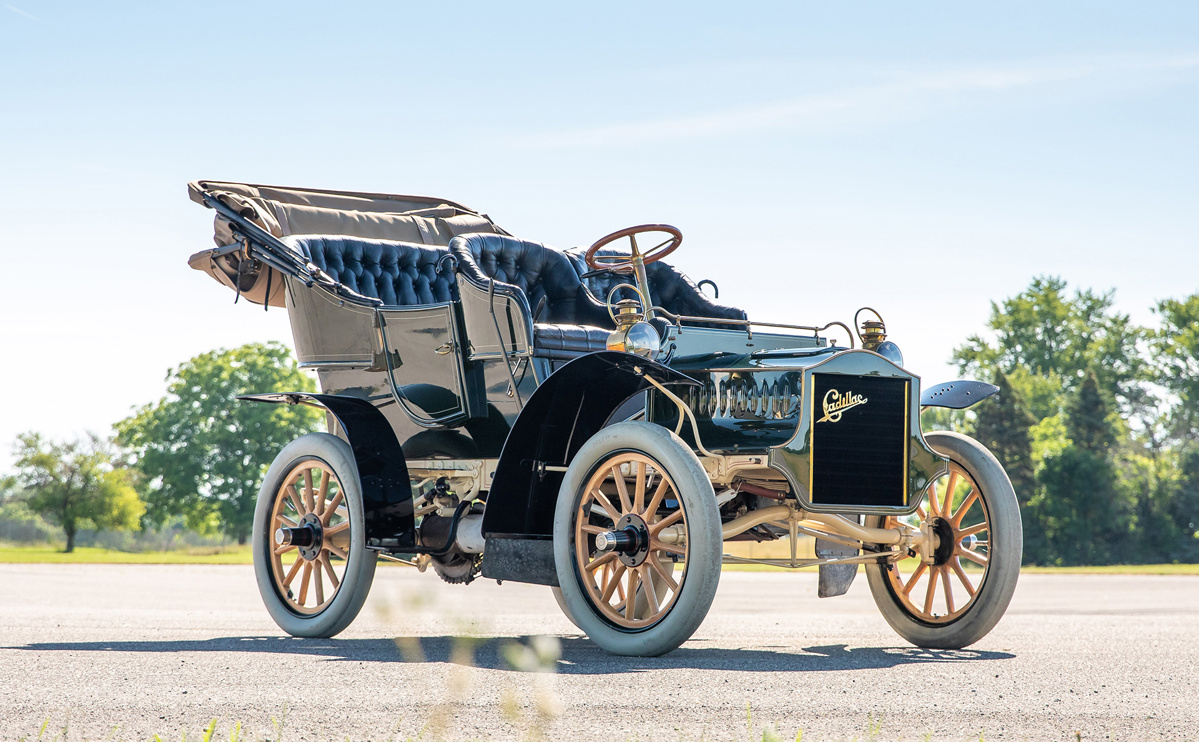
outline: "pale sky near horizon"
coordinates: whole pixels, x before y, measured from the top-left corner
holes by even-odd
[[[1073,286],[1115,290],[1119,309],[1150,325],[1154,301],[1199,292],[1199,6],[1189,3],[1011,2],[989,7],[951,3],[603,3],[457,3],[451,9],[427,3],[70,3],[47,0],[0,0],[0,348],[1,353],[0,474],[8,468],[14,435],[33,429],[58,437],[110,431],[112,423],[163,394],[166,370],[201,352],[255,340],[291,340],[285,312],[234,303],[232,293],[185,265],[189,254],[212,245],[210,213],[186,199],[185,183],[196,178],[441,196],[470,205],[520,237],[569,248],[633,223],[666,222],[683,229],[685,244],[670,260],[695,278],[715,278],[725,302],[746,308],[755,319],[812,323],[849,319],[861,304],[880,309],[911,370],[931,384],[957,376],[948,363],[952,348],[983,328],[991,303],[1021,291],[1036,274],[1062,275]]]

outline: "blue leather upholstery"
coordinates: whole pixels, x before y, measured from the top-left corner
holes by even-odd
[[[645,266],[652,302],[674,314],[701,317],[745,320],[747,316],[744,310],[720,304],[711,300],[684,274],[669,264],[659,261]],[[632,276],[616,276],[605,275],[581,279],[591,294],[601,302],[605,301],[608,293],[612,287],[620,283],[635,283]],[[584,261],[585,248],[576,248],[565,252],[579,276],[591,270]],[[635,298],[634,292],[623,288],[613,299]],[[627,251],[607,249],[601,250],[600,255],[628,255]],[[697,323],[703,326],[730,327],[721,323]]]
[[[606,344],[611,330],[588,326],[572,325],[534,324],[534,341],[535,355],[552,360],[570,360],[585,353],[606,350]]]
[[[286,242],[335,280],[361,295],[381,300],[385,306],[410,306],[449,302],[457,299],[453,265],[447,249],[403,242],[332,235],[303,235],[283,238]]]
[[[524,295],[533,323],[533,343],[535,356],[552,360],[568,360],[584,353],[605,349],[608,335],[613,326],[606,309],[587,292],[566,255],[547,246],[502,235],[478,233],[458,236],[451,241],[450,250],[458,260],[460,273],[478,286],[487,286],[490,279],[516,288]]]
[[[613,327],[605,308],[587,293],[565,253],[544,245],[497,234],[475,233],[455,237],[450,243],[450,250],[459,261],[459,271],[483,287],[490,279],[519,288],[524,294],[536,322],[603,327]]]

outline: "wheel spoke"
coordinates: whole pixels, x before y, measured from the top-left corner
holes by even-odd
[[[966,537],[985,531],[989,530],[989,524],[984,521],[984,522],[965,528],[958,532],[959,539]]]
[[[642,462],[636,461],[631,463],[635,470],[635,487],[632,512],[639,513],[643,511],[645,502],[646,480],[646,467]]]
[[[321,475],[321,480],[317,494],[317,500],[322,504],[321,513],[325,511],[326,500],[328,495],[329,484],[333,474],[330,471],[322,470]]]
[[[627,568],[623,563],[618,563],[607,577],[605,584],[604,582],[600,600],[604,603],[609,602],[613,594],[619,587],[620,580]]]
[[[684,547],[669,545],[657,540],[651,540],[650,549],[659,551],[678,556],[685,556],[686,554]]]
[[[963,585],[967,592],[972,598],[975,594],[976,590],[961,565],[960,560],[955,556],[950,562],[951,567]]]
[[[622,510],[621,514],[630,512],[632,509],[628,491],[622,474],[620,470],[622,464],[616,464],[610,468],[616,487]]]
[[[614,552],[608,552],[585,566],[585,570],[592,571],[606,565],[616,559],[618,555]]]
[[[324,530],[324,536],[327,538],[338,534],[350,528],[349,520],[334,526],[328,528]]]
[[[942,566],[939,569],[948,613],[951,614],[955,612],[954,602],[949,575],[949,570]]]
[[[620,514],[605,494],[600,491],[598,487],[590,492],[595,499],[607,513],[614,523],[620,519]]]
[[[664,499],[666,494],[669,489],[669,481],[663,476],[644,511],[644,517],[647,522],[651,520]]]
[[[959,551],[960,555],[981,566],[987,566],[989,560],[987,557],[972,550],[961,548]]]
[[[978,493],[976,488],[972,488],[971,492],[968,494],[951,519],[952,523],[956,526],[960,524],[964,516],[979,498]]]
[[[683,516],[683,511],[681,507],[665,517],[661,520],[654,523],[650,524],[649,529],[651,536],[655,536],[665,528],[679,521]]]
[[[318,563],[313,571],[314,580],[317,605],[323,605],[325,601],[324,594],[324,589],[322,577],[322,571]]]
[[[294,545],[290,544],[285,544],[275,548],[272,552],[276,555],[280,555],[289,551],[298,548]]]
[[[302,494],[307,508],[307,512],[315,512],[315,505],[313,495],[313,489],[311,469],[305,469],[303,473],[304,487]]]
[[[625,600],[625,616],[626,620],[631,620],[635,617],[636,591],[639,576],[639,572],[634,569],[627,570],[628,578],[628,585]]]
[[[307,600],[307,596],[312,573],[312,563],[305,560],[298,599],[297,601],[299,605],[303,606]]]
[[[640,582],[646,595],[648,612],[646,618],[654,617],[660,610],[659,601],[653,581],[652,576],[648,574],[650,568],[644,564],[638,568]]]
[[[348,562],[348,557],[347,552],[332,543],[326,542],[324,546],[331,554],[335,555]]]
[[[340,488],[333,498],[325,507],[322,517],[323,524],[328,525],[336,511],[343,503],[344,495]]]
[[[952,504],[953,496],[959,476],[957,471],[951,471],[948,482],[945,489],[944,500],[941,510],[943,517],[949,518],[952,513]]]
[[[320,560],[327,574],[332,585],[335,589],[339,587],[340,582],[332,566],[327,552],[320,554]]]
[[[666,583],[672,591],[677,592],[678,588],[678,584],[673,578],[672,574],[666,570],[664,566],[656,556],[651,556],[648,561],[651,566]]]
[[[920,562],[917,567],[904,585],[902,591],[905,596],[910,595],[918,580],[927,568],[927,566],[922,562]]]
[[[281,583],[285,588],[290,587],[290,585],[304,564],[304,560],[301,558],[297,558]]]
[[[918,505],[916,509],[916,512],[920,519],[923,520],[927,518],[927,514],[925,510],[922,506]]]
[[[306,512],[303,507],[302,502],[297,493],[293,485],[287,485],[286,490],[287,496],[291,503],[297,514],[301,516]]]
[[[936,481],[930,483],[928,492],[929,502],[929,514],[934,516],[939,515],[939,507]],[[925,517],[923,514],[921,518]]]
[[[603,527],[587,524],[581,526],[581,531],[585,533],[594,534],[605,533],[611,530]]]
[[[937,577],[938,567],[931,567],[929,570],[929,576],[923,612],[928,616],[932,616],[932,608],[935,597],[937,581]]]
[[[297,522],[293,520],[289,517],[281,514],[278,516],[280,521],[288,526],[293,528],[297,526]]]

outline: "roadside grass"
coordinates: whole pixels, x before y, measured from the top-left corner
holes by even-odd
[[[167,551],[127,552],[93,547],[77,547],[73,553],[68,554],[51,545],[24,546],[2,545],[0,549],[0,563],[99,564],[160,564],[183,565],[232,564],[245,565],[252,564],[251,546],[197,547]],[[1120,565],[1053,567],[1022,567],[1022,574],[1107,574],[1130,575],[1176,575],[1199,576],[1199,564],[1152,564],[1148,565]],[[751,564],[727,564],[722,568],[727,571],[746,571],[750,572],[787,571],[776,567]],[[797,571],[816,572],[818,568],[808,567]],[[403,566],[381,560],[380,565]]]
[[[0,546],[0,563],[102,564],[252,564],[252,556],[250,546],[200,547],[168,551],[126,552],[94,547],[78,547],[70,554],[52,546],[37,546]]]

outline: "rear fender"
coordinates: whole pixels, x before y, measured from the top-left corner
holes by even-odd
[[[584,443],[603,427],[621,405],[632,396],[651,387],[647,375],[660,383],[699,385],[696,381],[663,365],[632,354],[612,351],[602,351],[583,356],[568,363],[547,378],[529,398],[506,439],[490,489],[483,524],[484,536],[501,535],[552,536],[555,503],[566,468]]]
[[[335,416],[352,449],[357,467],[364,507],[366,544],[368,548],[392,551],[417,546],[410,481],[404,454],[388,421],[370,402],[356,397],[297,392],[238,396],[238,400],[279,404],[305,404],[325,409]]]

